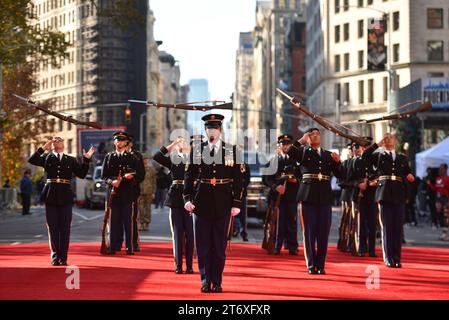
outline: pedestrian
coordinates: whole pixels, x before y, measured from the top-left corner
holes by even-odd
[[[83,148],[83,158],[81,162],[75,158],[64,153],[64,140],[59,137],[54,137],[37,150],[29,159],[29,163],[38,166],[43,167],[46,173],[47,179],[43,192],[43,197],[45,204],[46,218],[50,241],[51,255],[51,264],[54,266],[63,265],[67,265],[68,254],[70,238],[70,231],[72,216],[73,194],[71,184],[71,180],[74,175],[82,179],[86,176],[89,168],[89,163],[95,150],[92,146],[87,153]]]
[[[448,205],[449,193],[449,177],[447,173],[448,168],[447,164],[441,164],[439,168],[438,175],[436,179],[434,184],[429,180],[427,180],[427,186],[431,189],[435,196],[435,200],[436,218],[438,225],[443,228],[443,232],[439,239],[444,240],[447,236],[446,224],[445,223],[444,208]]]
[[[156,178],[156,188],[155,203],[155,207],[156,209],[165,207],[164,206],[165,200],[167,192],[167,189],[170,183],[170,178],[169,180],[168,174],[165,173],[165,169],[162,165],[157,171]]]
[[[431,189],[429,185],[435,185],[436,177],[433,173],[431,168],[427,168],[426,173],[427,171],[427,176],[422,180],[425,181],[425,187],[427,198],[427,205],[429,209],[431,216],[432,229],[437,229],[438,225],[439,227],[439,222],[437,217],[436,206],[436,197],[435,192]]]
[[[32,183],[30,178],[31,174],[31,170],[27,169],[26,169],[20,182],[20,193],[22,201],[22,215],[27,215],[31,214],[30,211],[31,202],[32,188]]]
[[[338,178],[343,178],[342,173],[342,166],[339,155],[326,150],[321,147],[321,138],[319,129],[315,128],[311,128],[304,134],[302,138],[296,141],[289,150],[287,154],[295,161],[299,163],[302,178],[299,189],[300,213],[303,233],[304,251],[307,269],[309,274],[325,274],[325,262],[332,217],[332,191],[330,181],[332,172]]]
[[[204,142],[192,149],[189,158],[189,163],[186,167],[183,195],[185,203],[184,208],[193,215],[194,233],[199,270],[202,284],[201,292],[222,292],[222,280],[226,257],[225,253],[227,244],[227,240],[230,235],[230,228],[231,218],[239,214],[242,201],[244,164],[237,164],[236,147],[225,143],[221,138],[223,132],[222,123],[224,116],[219,114],[209,114],[201,117],[205,124],[205,129],[208,141]]]
[[[42,194],[43,191],[45,186],[45,181],[44,177],[41,177],[36,183],[36,194],[35,203],[39,205],[40,205],[43,203]]]
[[[379,178],[375,196],[375,200],[379,203],[380,215],[380,220],[382,231],[382,244],[384,260],[385,265],[390,268],[401,268],[401,253],[403,238],[403,225],[405,218],[405,205],[407,197],[407,191],[406,182],[410,183],[414,182],[414,177],[411,173],[407,157],[403,154],[395,151],[396,143],[396,135],[387,132],[378,144],[375,143],[364,151],[362,158],[366,161],[377,168]],[[380,147],[383,147],[384,152],[376,153],[373,152]]]
[[[6,179],[5,184],[4,183],[3,188],[7,188],[5,189],[11,188],[10,181],[9,179]]]

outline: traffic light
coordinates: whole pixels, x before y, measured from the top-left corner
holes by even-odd
[[[130,122],[131,120],[131,110],[129,106],[127,106],[125,110],[125,120],[126,122]]]

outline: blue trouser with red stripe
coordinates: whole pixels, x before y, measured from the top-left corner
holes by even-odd
[[[303,242],[307,269],[313,268],[324,269],[327,251],[329,234],[332,220],[332,206],[329,204],[316,204],[308,202],[301,202],[301,218],[303,233]]]

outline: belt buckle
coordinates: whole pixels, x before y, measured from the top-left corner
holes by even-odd
[[[211,179],[210,182],[215,188],[217,182],[215,177]]]
[[[318,179],[320,182],[323,178],[323,176],[320,172],[318,175]]]
[[[396,176],[391,176],[391,180],[394,181],[398,180],[397,179]]]

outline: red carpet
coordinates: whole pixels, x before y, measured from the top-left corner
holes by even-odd
[[[122,253],[115,256],[101,256],[98,252],[100,243],[72,243],[68,262],[80,268],[80,290],[67,290],[65,284],[68,276],[65,272],[65,267],[52,267],[49,263],[50,258],[48,246],[44,244],[32,245],[0,245],[0,299],[187,299],[265,299],[269,300],[276,299],[449,299],[449,250],[425,248],[404,248],[403,253],[403,269],[391,269],[384,267],[380,258],[359,258],[340,253],[333,247],[329,248],[325,275],[308,275],[305,271],[305,265],[302,253],[295,258],[283,252],[280,256],[267,255],[258,245],[244,244],[232,244],[232,251],[228,256],[224,277],[223,287],[225,292],[221,294],[201,294],[199,276],[196,266],[194,275],[176,275],[173,271],[173,263],[171,243],[144,243],[142,252],[132,256],[127,256]],[[380,277],[380,289],[366,289],[366,268],[370,265],[379,267]]]

